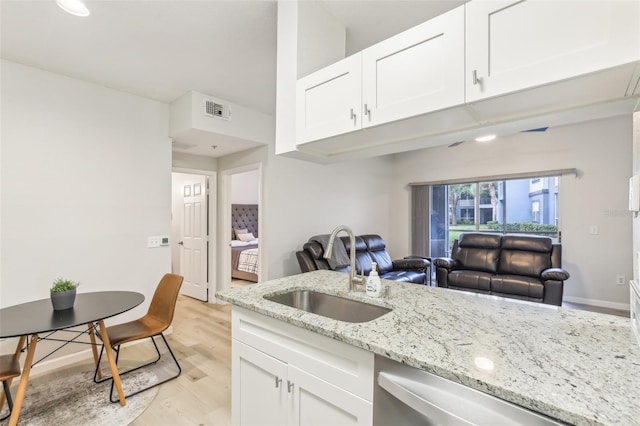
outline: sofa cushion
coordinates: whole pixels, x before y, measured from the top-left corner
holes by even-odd
[[[356,273],[361,274],[368,275],[372,269],[371,259],[367,252],[367,247],[363,239],[359,236],[355,236],[356,257],[355,261],[356,265]],[[347,254],[350,254],[350,250],[351,246],[349,237],[344,236],[340,238],[344,244]]]
[[[500,294],[515,295],[529,298],[542,299],[544,292],[544,287],[542,283],[539,279],[531,277],[515,275],[498,275],[491,278],[491,288],[492,294]]]
[[[491,273],[468,270],[456,270],[450,272],[448,275],[448,286],[453,287],[483,291],[491,291],[491,279],[492,275]]]
[[[515,275],[519,275],[539,278],[542,272],[551,267],[551,259],[550,252],[544,253],[539,252],[503,249],[500,254],[500,259],[498,271],[499,274]]]
[[[475,234],[461,234],[459,238],[457,247],[451,257],[458,262],[461,269],[473,270],[493,273],[497,272],[498,263],[500,252],[500,247],[501,235],[491,234],[473,233]]]
[[[393,270],[393,263],[389,254],[386,250],[386,243],[379,235],[371,234],[361,236],[366,245],[368,251],[372,261],[377,263],[377,267],[380,274],[383,274]]]
[[[551,252],[552,246],[552,242],[551,238],[542,236],[533,236],[529,235],[525,236],[515,235],[504,235],[502,238],[501,249],[531,251],[545,253]]]
[[[379,276],[383,279],[387,279],[400,282],[405,282],[423,284],[426,278],[426,273],[422,273],[415,271],[391,271]]]

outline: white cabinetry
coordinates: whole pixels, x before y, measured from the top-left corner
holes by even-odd
[[[466,4],[466,101],[469,102],[508,93],[606,69],[640,60],[640,37],[639,33],[640,1],[559,1],[537,0],[474,0]]]
[[[567,124],[630,113],[634,110],[640,91],[640,0],[619,1],[591,0],[560,1],[538,0],[472,0],[464,5],[368,48],[355,55],[299,80],[297,87],[297,124],[296,149],[324,160],[388,154],[443,145],[474,138],[481,132],[508,134],[538,127]]]
[[[300,425],[319,424],[372,425],[373,407],[373,354],[363,350],[235,306],[232,315],[232,419],[234,424],[245,425]]]
[[[362,51],[362,77],[363,128],[434,111],[464,103],[464,7],[459,7],[451,11],[370,47]]]
[[[232,343],[233,365],[233,390],[234,400],[237,396],[242,403],[238,404],[235,420],[240,424],[251,425],[261,424],[266,425],[287,425],[287,364],[280,361],[233,339]]]
[[[356,130],[361,128],[361,52],[322,69],[298,81],[296,91],[296,116],[297,142],[302,143],[345,133]]]
[[[364,50],[301,79],[297,83],[296,103],[297,143],[301,144],[334,136],[408,117],[414,116],[464,103],[464,6],[449,12]]]

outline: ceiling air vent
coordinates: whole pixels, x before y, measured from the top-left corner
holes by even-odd
[[[220,118],[227,120],[231,120],[230,119],[231,112],[229,106],[217,103],[210,99],[204,99],[204,115],[206,116]]]

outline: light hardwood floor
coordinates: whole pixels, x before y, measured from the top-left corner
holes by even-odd
[[[185,296],[178,297],[173,324],[173,332],[166,336],[182,368],[182,374],[176,379],[161,385],[157,396],[147,410],[131,424],[136,426],[179,425],[230,425],[231,401],[231,340],[230,319],[231,305],[208,304]]]

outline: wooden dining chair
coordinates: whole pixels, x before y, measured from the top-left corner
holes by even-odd
[[[128,397],[162,384],[177,377],[181,374],[181,368],[163,333],[172,324],[178,294],[183,281],[183,276],[168,273],[163,276],[157,287],[146,315],[139,319],[121,324],[107,327],[107,333],[111,347],[116,353],[116,366],[119,362],[121,344],[149,338],[154,346],[157,356],[153,361],[119,373],[120,377],[134,371],[156,364],[162,357],[155,338],[159,337],[164,343],[177,369],[177,373],[152,385],[138,389],[124,396]],[[100,360],[105,349],[103,344],[96,366],[93,382],[100,383],[106,380],[112,380],[110,398],[111,402],[117,402],[119,398],[113,398],[114,384],[111,376],[103,376],[100,367]]]
[[[0,408],[1,410],[5,396],[9,409],[8,415],[1,417],[0,421],[4,420],[10,416],[13,409],[13,402],[10,390],[11,382],[13,378],[20,376],[21,372],[20,363],[18,357],[13,354],[9,354],[5,355],[0,355],[0,379],[2,382],[4,393],[4,397],[1,401]]]

